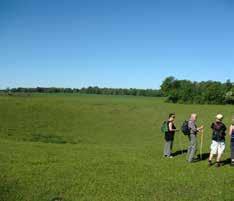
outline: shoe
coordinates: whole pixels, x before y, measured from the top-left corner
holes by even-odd
[[[172,159],[174,157],[172,156],[168,156],[166,157]]]
[[[208,162],[208,166],[211,167],[212,165],[212,161],[209,160]]]
[[[218,168],[222,166],[221,165],[220,162],[217,162],[215,166],[216,167]]]
[[[200,161],[202,160],[198,157],[199,158],[194,158],[193,161],[196,162]]]
[[[189,163],[195,163],[199,161],[196,160],[191,160],[193,161],[189,161]]]
[[[200,161],[200,159],[199,158],[195,158],[190,161],[187,162],[191,163],[195,163]]]

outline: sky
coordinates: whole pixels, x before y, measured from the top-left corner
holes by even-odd
[[[234,69],[234,1],[229,0],[117,0],[14,0],[0,0],[0,88],[13,87],[71,87],[78,88],[92,86],[122,88],[158,88],[166,76],[173,76],[179,79],[188,79],[193,81],[214,80],[225,82],[228,78],[233,81]]]

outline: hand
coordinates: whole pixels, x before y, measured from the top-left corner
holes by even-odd
[[[204,128],[203,124],[202,126],[197,129],[200,131],[204,129]]]

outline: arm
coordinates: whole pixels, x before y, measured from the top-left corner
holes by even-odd
[[[190,130],[194,133],[201,132],[199,131],[203,130],[204,126],[200,126],[202,127],[197,128],[195,123],[191,121],[189,121],[189,126]]]
[[[198,128],[197,129],[198,133],[199,132],[204,129],[204,126],[203,125]]]
[[[232,134],[233,126],[231,125],[229,129],[229,134],[231,137]]]
[[[169,131],[176,131],[176,129],[173,129],[173,125],[171,121],[169,124]]]

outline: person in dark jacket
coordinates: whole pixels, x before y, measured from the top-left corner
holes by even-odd
[[[211,125],[212,133],[212,143],[210,148],[211,150],[208,163],[210,167],[212,164],[212,159],[214,155],[217,155],[216,163],[216,167],[220,167],[221,165],[220,163],[221,157],[225,149],[225,141],[226,129],[227,129],[225,125],[222,121],[223,120],[223,116],[222,114],[218,114],[216,117],[216,121]]]
[[[169,158],[173,158],[173,156],[171,154],[173,146],[174,137],[176,130],[177,132],[176,127],[174,123],[175,119],[175,115],[176,114],[173,113],[169,114],[169,118],[167,122],[168,130],[169,131],[165,133],[165,141],[164,152],[164,156]]]

